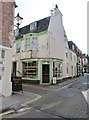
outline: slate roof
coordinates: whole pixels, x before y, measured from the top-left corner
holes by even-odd
[[[23,35],[24,34],[26,34],[30,32],[33,33],[37,33],[47,30],[49,25],[50,20],[50,16],[48,17],[47,17],[38,21],[36,21],[37,23],[37,28],[31,31],[30,29],[30,25],[32,24],[30,24],[26,26],[24,26],[24,27],[19,29],[19,33]],[[18,38],[21,37],[20,35]],[[16,36],[16,38],[17,38],[17,37]]]
[[[68,45],[71,50],[76,53],[77,51],[77,46],[72,42],[74,41],[68,41]],[[72,49],[72,45],[74,45],[74,50]]]
[[[73,41],[68,41],[69,48],[78,55],[81,56],[82,53],[76,45],[76,44],[73,43]],[[72,45],[74,45],[74,50],[72,50]]]

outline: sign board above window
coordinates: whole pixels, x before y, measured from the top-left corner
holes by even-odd
[[[30,24],[30,31],[36,30],[37,26],[37,22],[34,22]]]

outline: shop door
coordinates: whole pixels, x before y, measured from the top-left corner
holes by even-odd
[[[50,76],[49,73],[50,67],[49,66],[51,65],[47,64],[43,64],[42,67],[42,83],[49,83]]]

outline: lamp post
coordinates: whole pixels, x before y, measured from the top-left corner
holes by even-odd
[[[13,38],[14,41],[12,43],[12,48],[13,48],[15,40],[16,40],[16,36],[17,37],[20,35],[19,32],[19,27],[22,22],[23,18],[21,16],[20,18],[19,12],[14,18],[14,25],[17,29],[14,30],[14,40]],[[14,70],[12,71],[16,71],[16,69]],[[18,33],[16,33],[17,31]],[[12,68],[14,69],[14,67]],[[12,40],[12,39],[11,38],[11,40]]]
[[[16,25],[14,25],[18,28],[16,29],[19,29],[19,26],[22,22],[23,18],[21,16],[20,18],[19,12],[16,17],[14,17]]]
[[[19,36],[20,35],[19,32],[19,27],[22,22],[23,18],[21,16],[20,18],[19,12],[15,18],[14,16],[15,24],[14,26],[17,27],[18,35]]]
[[[22,85],[21,76],[17,76],[16,72],[17,73],[18,72],[19,73],[21,72],[17,71],[16,67],[16,63],[15,66],[13,61],[13,68],[12,66],[13,70],[13,73],[11,78],[12,84],[12,89],[13,93],[15,91],[22,91]],[[16,17],[14,17],[15,24],[14,25],[17,29],[18,31],[17,36],[15,34],[15,37],[17,37],[20,36],[19,29],[19,27],[22,22],[23,18],[21,16],[20,18],[19,12]],[[14,81],[19,81],[17,83]],[[17,86],[18,86],[18,87],[17,88]]]

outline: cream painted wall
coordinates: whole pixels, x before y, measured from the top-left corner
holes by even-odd
[[[77,75],[77,67],[76,67],[76,63],[77,63],[77,55],[73,51],[69,50],[69,74],[70,74],[70,76],[76,76]],[[72,53],[72,62],[70,58],[70,53]],[[73,66],[73,75],[72,74],[71,66]],[[74,58],[75,55],[75,58]],[[74,60],[75,59],[75,60]]]
[[[49,50],[48,46],[49,48],[48,43],[48,34],[44,34],[40,36],[39,35],[38,42],[38,46],[37,57],[42,58],[49,58]]]

